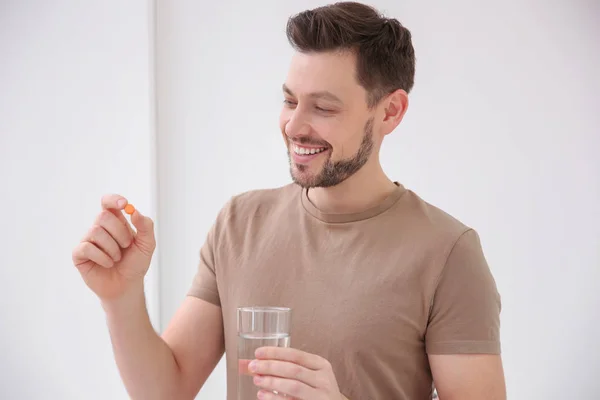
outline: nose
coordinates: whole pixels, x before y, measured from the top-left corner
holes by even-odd
[[[292,112],[290,117],[286,124],[284,129],[285,133],[289,138],[293,138],[307,136],[309,135],[311,129],[310,126],[306,120],[297,109]]]

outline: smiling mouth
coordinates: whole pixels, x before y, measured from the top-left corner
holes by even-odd
[[[322,152],[327,150],[327,147],[304,147],[297,145],[293,144],[292,147],[294,153],[298,155],[311,155],[318,154]]]

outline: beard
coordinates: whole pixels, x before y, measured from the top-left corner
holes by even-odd
[[[346,159],[335,161],[331,160],[331,153],[319,172],[315,175],[310,175],[306,174],[310,166],[295,164],[294,166],[288,145],[288,156],[290,164],[290,172],[293,182],[304,188],[315,188],[319,187],[323,188],[335,186],[341,183],[359,171],[367,162],[374,148],[373,137],[373,117],[365,123],[363,139],[359,148],[355,154],[351,157]]]

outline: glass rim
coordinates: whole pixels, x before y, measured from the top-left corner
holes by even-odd
[[[280,313],[291,312],[291,308],[287,307],[283,307],[263,306],[244,306],[242,307],[238,307],[237,310],[239,312],[263,312]]]

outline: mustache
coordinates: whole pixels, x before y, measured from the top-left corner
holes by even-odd
[[[305,136],[294,138],[287,136],[287,140],[290,142],[302,145],[308,145],[322,147],[331,147],[331,146],[328,142],[311,138],[309,137],[305,137]]]

